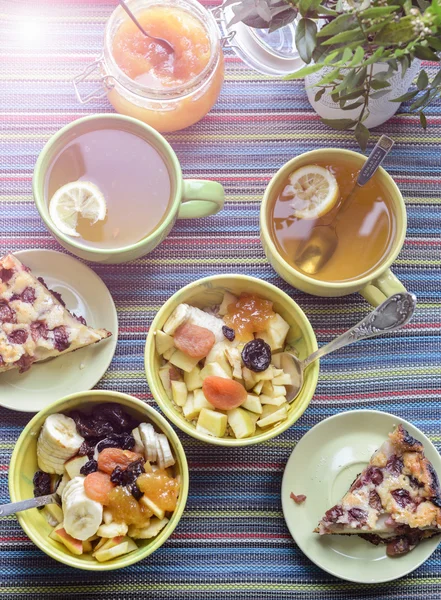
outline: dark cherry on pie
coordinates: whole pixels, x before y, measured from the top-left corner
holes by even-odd
[[[367,467],[356,479],[340,502],[326,512],[315,531],[321,535],[332,534],[356,534],[375,544],[387,544],[387,555],[394,556],[407,553],[415,547],[421,540],[441,533],[441,492],[438,477],[430,461],[425,457],[423,445],[409,434],[400,423],[378,450],[373,454]]]
[[[62,300],[58,294],[48,289],[42,280],[37,279],[14,255],[9,254],[0,259],[0,373],[16,368],[21,372],[28,370],[33,363],[64,354],[103,340],[112,334],[104,329],[95,329],[87,326],[83,318],[77,318],[66,309]]]

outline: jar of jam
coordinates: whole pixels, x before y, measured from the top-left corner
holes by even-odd
[[[220,31],[213,16],[196,0],[131,0],[127,5],[148,34],[168,41],[173,48],[173,53],[159,42],[145,36],[131,20],[120,6],[115,9],[105,27],[103,55],[73,80],[77,97],[81,103],[106,95],[117,112],[142,120],[162,133],[182,129],[200,120],[212,108],[220,93],[224,76],[224,64]],[[97,70],[99,71],[102,88],[82,97],[79,85]]]

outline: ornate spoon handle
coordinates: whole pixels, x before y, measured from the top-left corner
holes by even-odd
[[[407,292],[393,295],[386,300],[355,326],[343,334],[322,347],[305,359],[302,363],[303,369],[320,357],[359,340],[368,338],[383,334],[392,332],[402,327],[408,323],[412,317],[416,306],[416,297],[412,294]]]
[[[51,495],[42,496],[30,499],[12,503],[0,505],[0,517],[3,517],[32,508],[41,507],[48,504],[59,504],[59,500],[57,499],[55,494],[49,494]]]

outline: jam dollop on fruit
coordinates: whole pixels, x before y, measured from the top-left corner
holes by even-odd
[[[113,518],[116,522],[124,522],[128,525],[132,524],[141,528],[147,526],[150,518],[154,513],[143,504],[139,503],[136,498],[132,495],[132,491],[128,487],[122,486],[116,486],[109,494],[107,500],[107,508],[111,511]]]
[[[165,511],[173,511],[176,507],[179,490],[179,483],[177,479],[169,476],[165,470],[157,470],[153,472],[142,474],[137,480],[137,485],[142,492],[160,508]]]
[[[275,315],[272,302],[251,294],[242,293],[237,301],[227,307],[227,314],[223,317],[227,326],[235,331],[236,337],[239,341],[249,340],[253,333],[264,331],[267,327],[269,322]]]
[[[256,339],[247,343],[242,350],[242,359],[246,367],[255,372],[265,371],[269,366],[271,362],[271,348],[263,339]]]

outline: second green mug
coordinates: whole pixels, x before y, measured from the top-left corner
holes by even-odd
[[[89,261],[103,263],[123,263],[140,257],[150,252],[165,239],[177,218],[195,218],[208,216],[217,213],[224,207],[224,191],[221,185],[216,182],[201,180],[183,179],[180,163],[172,148],[162,135],[149,126],[134,118],[112,114],[99,114],[79,119],[69,124],[56,133],[46,144],[40,154],[34,169],[33,184],[34,200],[40,215],[47,227],[62,246],[77,256]],[[107,127],[122,129],[144,139],[161,154],[167,165],[171,180],[173,195],[168,212],[158,228],[138,242],[119,248],[99,248],[87,246],[77,239],[60,232],[54,225],[50,217],[48,203],[45,193],[45,182],[48,169],[54,159],[68,142],[77,136],[95,129],[102,129]]]
[[[289,161],[274,175],[265,192],[261,206],[260,219],[261,242],[268,260],[279,275],[292,286],[312,295],[331,297],[347,295],[358,291],[371,305],[376,306],[383,302],[386,298],[396,293],[406,291],[404,286],[391,271],[390,267],[402,248],[406,236],[407,218],[405,205],[399,189],[391,177],[383,168],[379,167],[376,176],[381,178],[381,182],[390,195],[396,220],[396,234],[388,253],[381,264],[372,272],[362,277],[348,281],[335,282],[323,281],[310,277],[289,265],[279,253],[271,236],[268,224],[269,205],[282,181],[286,179],[290,173],[299,168],[323,159],[332,160],[332,155],[336,155],[357,161],[361,165],[368,159],[360,154],[347,150],[328,148],[312,151],[302,154]]]

